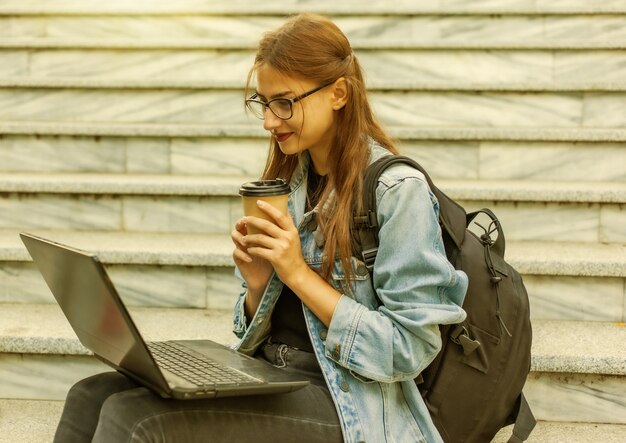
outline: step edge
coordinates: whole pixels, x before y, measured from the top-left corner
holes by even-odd
[[[0,88],[39,89],[87,89],[128,90],[172,89],[195,90],[242,90],[245,86],[244,82],[190,79],[185,80],[159,79],[147,79],[133,78],[111,79],[95,77],[83,78],[53,76],[27,76],[25,77],[6,77],[0,78]],[[586,81],[564,82],[560,81],[546,82],[509,82],[505,81],[489,82],[431,81],[368,81],[368,91],[410,91],[421,92],[425,91],[454,92],[459,91],[484,92],[626,92],[626,82],[614,81],[594,81]]]
[[[152,124],[140,123],[116,124],[94,123],[40,122],[2,121],[0,125],[0,135],[54,135],[89,136],[199,138],[268,138],[267,132],[257,126],[247,125]],[[490,128],[451,127],[431,129],[427,128],[415,128],[387,125],[387,129],[392,136],[401,140],[495,141],[524,141],[603,142],[626,142],[626,129],[572,128],[526,128],[512,127]]]
[[[626,355],[601,355],[589,356],[583,351],[578,355],[557,355],[544,351],[538,351],[533,348],[533,353],[531,359],[531,372],[567,373],[626,376]],[[50,355],[63,355],[86,356],[93,355],[74,337],[61,337],[33,335],[18,335],[0,330],[0,353]],[[567,330],[572,341],[580,334],[581,328],[591,333],[597,328],[596,322],[566,321],[551,321],[547,320],[536,322],[533,326],[533,331],[540,335],[554,324],[562,331],[563,324],[572,323]],[[56,323],[63,325],[66,334],[72,334],[71,330],[56,305],[33,305],[27,306],[20,306],[18,310],[24,319],[24,311],[29,308],[39,311],[35,317],[48,314],[56,313]],[[181,315],[180,310],[173,309],[135,308],[135,312],[142,312],[144,317],[148,315],[162,318],[172,314]],[[234,334],[227,335],[230,331],[219,330],[214,336],[216,340],[228,345],[236,344],[237,340]],[[216,325],[219,320],[229,325],[229,320],[232,316],[232,312],[227,310],[214,311],[212,320]],[[610,329],[608,336],[618,342],[623,334],[623,329]],[[550,336],[544,334],[541,339],[545,342],[550,341]],[[8,304],[4,306],[10,311],[15,304]],[[602,322],[603,325],[613,324],[610,322]],[[150,314],[150,310],[159,312]],[[176,337],[173,339],[183,339],[183,337]],[[605,345],[613,349],[611,344]],[[194,322],[200,321],[195,317]],[[183,311],[192,311],[188,309]]]

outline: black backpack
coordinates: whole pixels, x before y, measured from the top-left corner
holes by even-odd
[[[504,260],[505,238],[501,225],[491,210],[485,209],[469,214],[457,203],[434,186],[429,176],[419,164],[408,157],[389,155],[379,159],[367,168],[364,179],[363,196],[363,212],[354,216],[352,232],[355,256],[362,258],[369,271],[373,271],[378,244],[378,231],[375,192],[380,174],[389,166],[400,163],[408,164],[423,173],[431,190],[438,199],[440,211],[439,220],[447,257],[454,267],[465,272],[470,281],[463,307],[468,317],[463,323],[455,325],[441,325],[442,349],[433,362],[415,380],[438,430],[446,443],[468,442],[489,443],[502,427],[515,423],[509,443],[520,443],[527,439],[536,422],[522,392],[525,381],[530,370],[531,350],[531,329],[528,296],[520,274]],[[485,231],[479,236],[467,228],[480,212],[490,218],[489,226],[478,225]],[[498,235],[494,241],[491,237],[495,231]]]

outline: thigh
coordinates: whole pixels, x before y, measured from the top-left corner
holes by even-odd
[[[106,399],[111,395],[138,387],[133,381],[118,372],[107,372],[89,377],[78,382],[70,389],[66,398],[63,411],[55,435],[54,441],[66,443],[90,441],[95,431],[102,406]]]
[[[136,443],[177,442],[183,443],[206,442],[230,442],[253,441],[257,443],[297,440],[301,443],[312,442],[329,443],[342,441],[341,429],[332,399],[326,388],[313,385],[288,394],[265,395],[204,400],[181,401],[161,398],[144,388],[133,389],[113,395],[105,401],[93,442],[127,441]]]

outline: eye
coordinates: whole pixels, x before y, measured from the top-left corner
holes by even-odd
[[[280,117],[289,117],[291,114],[291,101],[287,99],[275,99],[270,102],[270,106],[273,112]]]

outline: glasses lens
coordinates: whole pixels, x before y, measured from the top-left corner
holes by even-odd
[[[251,99],[247,99],[249,100],[246,100],[246,105],[250,112],[252,112],[257,118],[261,119],[265,118],[264,117],[265,104],[259,101]]]
[[[292,104],[290,100],[284,99],[274,99],[269,102],[269,106],[271,110],[278,118],[283,119],[287,119],[291,118],[292,114]]]

